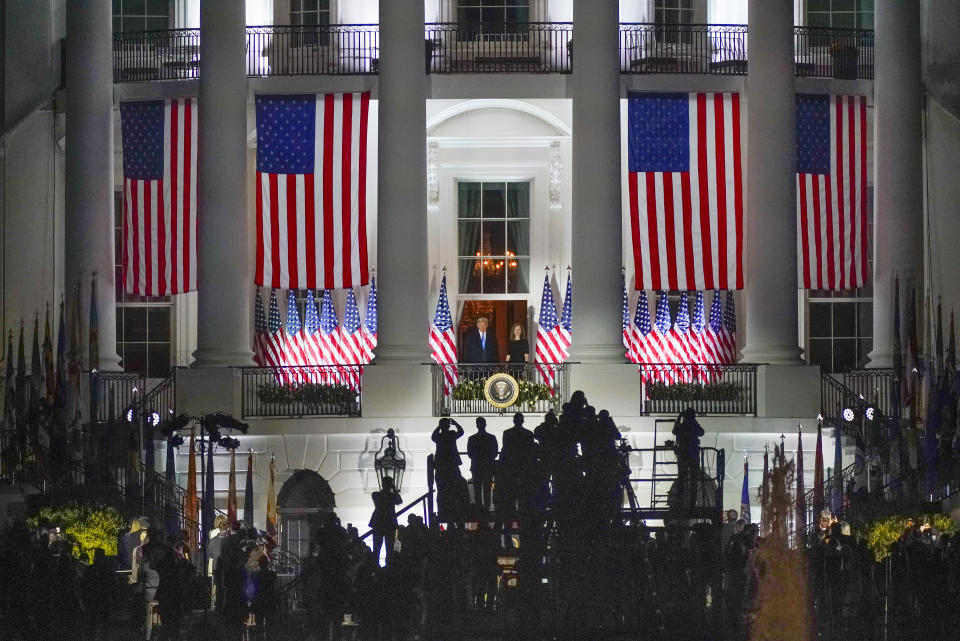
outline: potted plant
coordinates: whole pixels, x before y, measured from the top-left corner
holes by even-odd
[[[831,55],[833,68],[833,77],[843,79],[856,79],[858,75],[858,60],[859,50],[856,45],[846,42],[836,42],[831,45],[829,50]]]

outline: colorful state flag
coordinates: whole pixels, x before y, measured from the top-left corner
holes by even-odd
[[[191,291],[197,289],[197,100],[192,98],[152,101],[120,102],[123,157],[123,209],[122,268],[125,293],[143,296],[163,296]]]
[[[743,191],[739,94],[733,93],[630,93],[628,97],[628,182],[630,215],[637,289],[673,290],[738,289],[743,287],[742,251],[743,247]]]
[[[257,234],[255,283],[262,286],[316,289],[344,288],[364,285],[369,281],[366,213],[368,120],[370,92],[289,95],[259,94],[255,97],[257,130],[256,217]]]
[[[862,287],[868,280],[867,167],[866,97],[852,95],[796,94],[796,134],[799,279],[799,286],[806,289],[841,290]]]
[[[455,333],[454,335],[453,323],[448,301],[446,283],[446,276],[444,275],[441,282],[440,291],[433,321],[428,332],[428,343],[431,348],[431,358],[439,364],[443,365],[444,381],[444,395],[450,395],[460,378],[456,364],[458,360]]]

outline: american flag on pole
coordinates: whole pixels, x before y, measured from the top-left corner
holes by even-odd
[[[341,344],[344,355],[348,363],[355,364],[361,364],[369,362],[366,357],[366,342],[362,332],[362,326],[355,296],[353,289],[348,289],[346,305],[341,333],[342,339]]]
[[[625,283],[625,273],[621,275],[622,284],[622,340],[625,351],[626,358],[632,363],[638,362],[634,344],[629,305],[629,300]]]
[[[302,331],[302,343],[308,359],[308,364],[315,365],[323,365],[322,352],[320,342],[320,318],[313,290],[308,290],[305,303],[304,320]],[[313,372],[309,379],[313,383],[323,382],[323,378],[319,373]]]
[[[742,288],[743,198],[739,95],[735,93],[630,93],[628,103],[628,181],[630,214],[637,289],[697,290],[715,288]]]
[[[378,326],[378,306],[375,276],[371,278],[371,283],[368,295],[365,313],[364,323],[361,331],[364,339],[365,362],[370,363],[375,356],[374,350],[377,344]]]
[[[677,377],[686,382],[691,382],[693,378],[694,364],[698,362],[699,356],[699,350],[690,340],[689,332],[691,327],[687,291],[680,294],[676,317],[670,335],[671,340],[679,357],[678,363],[681,367],[676,367]]]
[[[150,101],[120,102],[123,161],[123,213],[122,268],[125,293],[142,296],[163,296],[197,290],[197,101],[193,98]]]
[[[560,321],[557,331],[559,336],[558,342],[562,346],[565,361],[569,357],[569,348],[572,343],[572,276],[568,267],[568,275]]]
[[[324,290],[320,314],[320,329],[321,363],[327,365],[344,365],[347,361],[342,350],[340,329],[339,323],[329,290]],[[343,384],[349,384],[353,382],[349,374],[348,368],[338,367],[332,377],[332,382]]]
[[[255,99],[257,127],[256,224],[257,230],[255,283],[263,286],[317,289],[345,288],[364,285],[369,281],[366,220],[367,153],[369,93],[332,93],[291,95],[258,94]]]
[[[702,350],[709,355],[712,363],[722,364],[727,362],[727,352],[721,338],[723,331],[722,297],[719,291],[714,290],[707,323],[701,336]]]
[[[253,358],[256,364],[260,366],[264,366],[268,365],[265,355],[266,350],[265,345],[267,334],[267,327],[266,314],[263,305],[259,289],[256,291],[255,304],[255,326],[253,352]]]
[[[308,361],[303,351],[303,343],[301,333],[302,324],[300,319],[295,290],[288,290],[288,296],[286,318],[286,340],[285,357],[284,361],[286,366],[306,365]]]
[[[267,321],[267,332],[262,340],[264,365],[272,367],[281,367],[285,365],[285,357],[286,339],[280,314],[279,307],[275,291],[271,291]]]
[[[724,307],[723,324],[723,330],[720,335],[721,343],[724,347],[725,351],[725,358],[724,362],[731,364],[736,362],[737,358],[736,333],[736,318],[735,314],[733,292],[728,290]]]
[[[653,334],[654,340],[660,347],[661,365],[659,379],[665,383],[677,382],[676,371],[672,364],[680,362],[680,358],[670,337],[672,326],[668,300],[666,291],[660,290],[658,296]]]
[[[428,333],[428,342],[431,348],[431,356],[436,363],[443,365],[444,381],[444,394],[450,396],[459,379],[458,370],[456,364],[458,359],[457,354],[456,340],[453,327],[453,323],[448,301],[446,283],[446,276],[444,275],[441,282],[440,291],[434,318]]]
[[[645,290],[641,290],[638,299],[633,324],[633,343],[636,356],[636,362],[641,364],[650,363],[662,363],[664,358],[661,351],[661,347],[654,334],[650,316],[648,298]],[[646,370],[641,366],[638,370],[643,374]]]
[[[565,342],[560,320],[557,314],[548,271],[545,275],[537,329],[537,341],[535,355],[536,365],[546,385],[552,389],[555,382],[554,370],[547,365],[560,363],[564,361],[568,354],[569,342]]]
[[[838,95],[796,94],[796,132],[799,277],[799,286],[808,289],[840,290],[861,287],[868,281],[867,169],[866,96]]]

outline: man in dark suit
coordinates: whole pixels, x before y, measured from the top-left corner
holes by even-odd
[[[500,362],[500,356],[495,333],[488,330],[488,318],[481,317],[476,320],[476,327],[467,333],[464,339],[463,357],[460,362],[469,363],[493,363]]]

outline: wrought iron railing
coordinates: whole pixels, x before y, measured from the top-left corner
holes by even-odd
[[[843,385],[860,396],[869,404],[873,404],[886,416],[892,416],[892,395],[900,390],[893,390],[894,371],[891,367],[890,369],[866,369],[852,370],[844,374]]]
[[[334,25],[284,25],[248,26],[246,30],[247,46],[247,72],[248,76],[341,75],[370,74],[377,72],[379,56],[379,26],[375,24],[338,24]]]
[[[675,415],[688,407],[693,407],[700,415],[756,415],[756,397],[757,365],[751,364],[707,365],[645,363],[638,365],[643,388],[644,413]]]
[[[361,414],[362,365],[310,365],[306,366],[242,368],[242,403],[243,417],[357,416]]]
[[[512,72],[535,73],[570,73],[572,68],[572,23],[550,22],[444,22],[425,24],[425,59],[427,73],[508,73]]]
[[[100,371],[90,374],[90,407],[96,421],[100,422],[113,420],[123,415],[125,409],[135,405],[140,397],[145,391],[145,378],[139,374],[131,372],[105,372]]]
[[[113,58],[114,82],[148,81],[161,80],[181,80],[197,78],[199,69],[199,51],[200,29],[175,29],[170,30],[135,32],[114,32],[113,37]]]
[[[794,26],[795,74],[799,76],[820,77],[831,77],[845,79],[872,79],[874,75],[874,30],[845,29],[824,27]]]
[[[821,373],[821,410],[824,426],[836,427],[839,423],[841,427],[848,423],[859,422],[859,417],[863,416],[869,403],[867,399],[848,387],[828,373]],[[842,420],[844,409],[851,409],[855,421]]]
[[[155,412],[159,415],[159,420],[164,421],[168,420],[176,415],[176,368],[173,368],[169,376],[141,396],[136,404],[137,416],[146,416]]]
[[[666,73],[744,75],[747,71],[747,25],[624,23],[619,26],[620,67],[621,73]]]
[[[519,365],[497,364],[467,364],[445,365],[431,364],[434,416],[453,415],[497,414],[519,412],[544,413],[550,410],[558,410],[561,404],[569,395],[568,365],[564,363],[556,364],[537,364]],[[518,395],[513,405],[501,408],[486,400],[483,389],[486,379],[495,374],[505,372],[514,377],[518,385]],[[451,376],[455,382],[451,391],[447,380]]]

